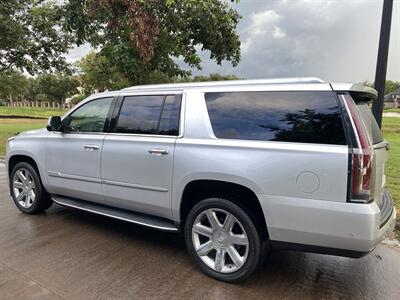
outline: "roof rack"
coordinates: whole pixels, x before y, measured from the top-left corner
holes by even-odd
[[[244,85],[271,84],[290,84],[313,83],[324,83],[324,81],[316,77],[298,77],[296,78],[286,78],[264,79],[238,80],[216,81],[198,82],[180,83],[160,84],[144,85],[140,85],[129,87],[122,89],[122,91],[132,90],[141,89],[139,90],[148,89],[174,89],[195,87],[218,86],[235,85],[233,86]]]

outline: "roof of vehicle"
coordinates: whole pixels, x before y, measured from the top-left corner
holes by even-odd
[[[293,78],[280,78],[262,79],[240,80],[216,81],[200,82],[178,83],[139,85],[126,88],[119,91],[104,92],[90,96],[87,100],[101,96],[114,96],[121,93],[138,92],[148,92],[173,91],[186,89],[209,88],[239,88],[243,86],[254,87],[266,85],[276,86],[281,84],[287,88],[301,88],[301,90],[331,90],[339,92],[349,92],[360,95],[364,98],[366,97],[372,100],[377,97],[377,92],[372,88],[363,84],[343,83],[328,83],[316,77],[297,77]]]
[[[189,88],[206,87],[229,86],[251,85],[274,84],[290,84],[313,83],[324,83],[324,81],[316,77],[299,77],[295,78],[282,78],[262,79],[240,80],[215,81],[199,82],[177,83],[162,84],[140,85],[125,88],[120,91],[149,90],[165,90],[174,89]]]

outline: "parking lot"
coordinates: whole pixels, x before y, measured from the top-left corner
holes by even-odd
[[[171,299],[175,298],[186,299],[255,299],[259,298],[312,299],[398,299],[400,292],[400,248],[381,244],[372,254],[358,260],[347,258],[290,252],[274,252],[270,254],[266,263],[255,275],[242,284],[228,284],[219,282],[205,276],[199,272],[187,255],[183,239],[180,235],[161,232],[55,205],[46,214],[31,216],[22,214],[16,209],[9,196],[6,184],[4,165],[0,163],[0,299],[135,299],[144,298]]]

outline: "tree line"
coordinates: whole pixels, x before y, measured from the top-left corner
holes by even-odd
[[[396,90],[400,88],[400,81],[385,80],[385,95],[389,94]],[[363,84],[368,85],[366,86],[374,87],[374,82],[364,81]]]
[[[92,51],[74,65],[75,69],[73,74],[62,73],[58,72],[54,73],[40,74],[36,76],[30,76],[16,70],[12,70],[0,73],[0,104],[10,103],[20,101],[40,101],[55,102],[63,104],[67,98],[71,103],[75,104],[94,93],[121,89],[135,84],[122,73],[105,57],[93,52]],[[207,76],[178,76],[170,77],[161,72],[152,72],[145,83],[153,84],[162,83],[192,82],[230,80],[236,80],[241,78],[234,75],[223,75],[216,73],[212,73]]]
[[[236,66],[240,59],[240,43],[236,28],[241,17],[230,2],[216,0],[168,0],[164,1],[142,0],[68,0],[62,1],[40,0],[1,0],[0,5],[0,99],[5,102],[25,99],[53,101],[62,101],[77,93],[81,98],[94,91],[110,90],[132,85],[151,83],[196,80],[207,80],[201,77],[191,77],[190,68],[201,70],[201,60],[198,49],[206,51],[217,64],[227,61]],[[67,63],[66,56],[72,48],[88,43],[96,52],[91,53],[76,64]],[[183,60],[188,67],[184,68],[177,64],[177,58]],[[218,79],[224,77],[213,73],[209,78]]]
[[[235,9],[235,4],[219,0],[167,0],[163,1],[145,0],[68,0],[61,1],[42,0],[1,0],[0,5],[0,104],[6,101],[30,100],[62,102],[73,95],[73,103],[96,91],[113,90],[139,84],[177,82],[234,79],[239,79],[231,75],[225,76],[217,74],[192,77],[190,69],[201,70],[201,58],[198,51],[203,49],[218,66],[225,60],[235,66],[240,62],[240,41],[236,29],[241,17]],[[72,48],[88,43],[95,50],[75,64],[67,63],[66,56]],[[386,94],[400,86],[399,82],[387,81]],[[177,58],[186,64],[185,69],[177,63]],[[240,0],[230,0],[235,3]]]

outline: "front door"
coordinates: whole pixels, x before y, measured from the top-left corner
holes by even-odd
[[[63,119],[61,132],[52,132],[48,137],[46,143],[46,166],[48,182],[48,191],[53,194],[57,194],[90,201],[102,202],[102,191],[100,173],[100,161],[104,138],[104,130],[106,123],[107,116],[112,105],[113,97],[105,98],[96,99],[86,103],[76,109],[69,115]]]
[[[171,204],[172,172],[175,141],[179,134],[181,95],[176,94],[168,95],[131,95],[123,97],[121,104],[114,131],[107,136],[104,141],[101,163],[101,176],[103,184],[103,190],[106,204],[118,207],[167,218],[171,218]]]

